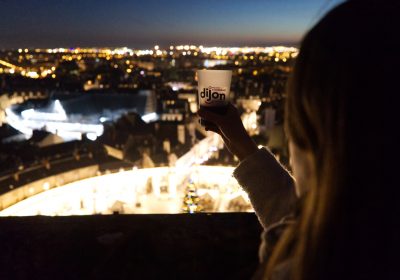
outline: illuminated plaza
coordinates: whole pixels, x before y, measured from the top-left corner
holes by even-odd
[[[251,211],[247,196],[240,188],[235,180],[231,175],[233,167],[225,167],[197,166],[192,168],[190,174],[183,174],[175,168],[164,167],[121,171],[116,173],[100,175],[59,186],[53,186],[54,178],[40,181],[40,185],[35,184],[15,190],[16,193],[26,192],[27,198],[7,208],[0,212],[0,216],[25,216],[38,215],[59,216],[78,215],[111,214],[115,213],[124,214],[167,214],[182,213],[184,194],[189,183],[195,185],[200,200],[207,200],[207,212]]]
[[[207,166],[201,165],[213,155],[222,144],[221,139],[215,134],[209,132],[208,136],[195,145],[191,150],[176,160],[173,167],[138,168],[134,167],[129,170],[121,169],[113,173],[109,171],[101,173],[98,165],[89,166],[78,169],[67,170],[63,173],[38,180],[11,190],[0,196],[1,206],[0,216],[19,216],[42,215],[54,216],[77,215],[110,214],[116,213],[123,214],[170,214],[188,212],[243,212],[252,211],[248,197],[232,176],[233,167],[219,166]],[[195,199],[185,204],[185,197],[190,192],[195,193]]]

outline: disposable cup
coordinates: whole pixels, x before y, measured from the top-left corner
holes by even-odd
[[[203,108],[219,114],[225,114],[227,106],[230,100],[230,89],[232,74],[232,70],[197,70],[198,86],[198,95],[200,108]],[[208,123],[201,119],[201,125],[205,125]]]

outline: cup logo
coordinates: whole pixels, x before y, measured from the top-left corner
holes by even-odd
[[[222,87],[214,87],[210,86],[207,88],[203,88],[203,89],[200,93],[200,97],[203,99],[206,104],[212,104],[214,100],[215,101],[225,101],[227,89]]]

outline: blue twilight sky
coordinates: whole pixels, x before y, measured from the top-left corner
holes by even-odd
[[[208,0],[187,0],[183,1],[173,0],[107,0],[0,0],[0,48],[49,47],[112,47],[125,46],[135,48],[151,47],[157,44],[164,46],[171,44],[202,44],[206,46],[240,46],[265,45],[281,43],[296,44],[307,30],[331,8],[341,2],[341,0]]]

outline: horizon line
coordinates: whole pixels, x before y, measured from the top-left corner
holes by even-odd
[[[279,46],[288,47],[299,47],[300,43],[273,43],[269,44],[258,44],[236,45],[212,45],[198,44],[200,45],[194,44],[156,44],[150,47],[130,47],[126,45],[116,46],[78,46],[70,47],[72,46],[66,47],[65,46],[49,47],[0,47],[0,51],[9,50],[13,50],[26,49],[30,50],[45,49],[121,49],[126,48],[134,50],[149,49],[154,49],[155,47],[159,47],[159,49],[169,49],[172,45],[173,47],[182,46],[193,46],[198,47],[202,46],[204,48],[247,48],[270,47],[281,47]]]

